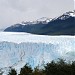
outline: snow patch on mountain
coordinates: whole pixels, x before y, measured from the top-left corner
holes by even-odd
[[[41,18],[40,18],[34,21],[23,21],[20,23],[18,24],[25,25],[29,25],[43,23],[41,24],[46,24],[52,20],[51,18],[43,17]]]
[[[60,19],[61,20],[65,20],[70,17],[75,17],[75,10],[71,11],[65,13],[58,17],[53,18],[52,21]]]

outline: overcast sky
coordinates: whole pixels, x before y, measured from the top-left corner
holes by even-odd
[[[75,8],[75,0],[74,1],[74,10]]]
[[[0,0],[0,29],[3,28],[7,27],[8,26],[12,25],[16,23],[19,23],[23,21],[27,21],[39,19],[39,18],[44,17],[52,18],[62,14],[63,13],[67,11],[73,10],[74,8],[74,0]]]

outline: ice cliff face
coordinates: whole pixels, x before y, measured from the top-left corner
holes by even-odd
[[[1,67],[16,66],[16,64],[18,64],[20,62],[25,63],[23,64],[28,63],[32,66],[35,66],[39,64],[42,64],[42,61],[48,62],[49,61],[56,57],[58,57],[58,54],[57,47],[58,49],[57,45],[54,45],[50,43],[51,44],[39,43],[20,43],[20,44],[9,42],[0,42],[0,65]]]
[[[28,63],[33,67],[37,66],[39,63],[40,67],[41,65],[46,63],[49,62],[54,59],[54,60],[58,58],[64,58],[68,60],[75,60],[75,36],[50,36],[38,35],[34,35],[26,33],[20,33],[0,32],[0,36],[1,34],[0,39],[0,68],[15,67],[17,69],[19,69],[25,65],[25,63]]]

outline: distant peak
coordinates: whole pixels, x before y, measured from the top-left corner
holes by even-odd
[[[70,11],[63,14],[64,15],[72,16],[73,17],[74,16],[75,18],[75,10],[71,11]]]
[[[75,10],[71,11],[65,13],[60,16],[53,19],[54,20],[58,19],[63,20],[68,19],[70,17],[75,17]]]

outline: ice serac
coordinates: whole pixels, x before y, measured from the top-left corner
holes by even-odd
[[[73,46],[74,43],[71,43],[74,41],[67,41],[69,42],[65,41],[65,43],[61,42],[58,43],[60,44],[56,44],[48,43],[50,44],[42,43],[18,43],[20,44],[9,42],[0,42],[0,67],[11,67],[9,66],[14,67],[19,66],[20,67],[24,66],[27,62],[28,63],[33,67],[37,66],[38,64],[41,65],[46,63],[49,62],[54,59],[61,58],[63,56],[64,57],[66,55],[70,55],[71,57],[69,58],[71,58],[74,60],[74,57],[72,58],[72,55],[75,56],[73,55],[75,54],[71,54],[75,51],[73,48],[74,44]]]
[[[20,43],[20,44],[9,42],[0,42],[0,67],[4,67],[13,66],[19,65],[17,64],[21,62],[22,65],[23,63],[25,63],[23,64],[28,63],[33,67],[37,65],[42,63],[42,61],[45,61],[46,62],[51,60],[55,57],[53,56],[57,56],[58,55],[58,51],[57,53],[55,49],[57,48],[56,45],[51,44],[39,43]],[[44,56],[45,54],[45,58]]]

